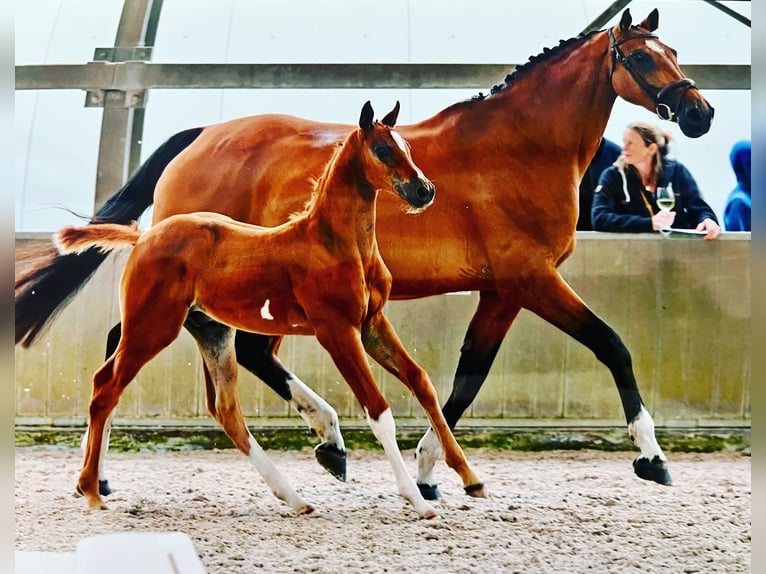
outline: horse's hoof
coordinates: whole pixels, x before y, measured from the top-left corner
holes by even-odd
[[[320,465],[331,473],[334,477],[343,482],[346,482],[346,452],[334,445],[325,443],[321,443],[315,447],[315,455],[317,460]]]
[[[309,515],[313,513],[314,513],[315,509],[313,506],[307,504],[297,512],[298,515]]]
[[[463,487],[466,494],[472,497],[479,498],[487,498],[487,495],[483,483],[479,483]]]
[[[438,500],[442,499],[442,495],[438,488],[437,484],[430,485],[428,484],[418,483],[417,486],[420,492],[424,499],[429,500]]]
[[[427,510],[421,517],[422,519],[427,520],[434,520],[439,518],[439,516],[435,510]]]
[[[99,494],[103,496],[108,496],[113,493],[112,492],[109,486],[108,481],[109,480],[99,480]]]
[[[656,482],[665,485],[672,485],[672,480],[668,470],[666,461],[661,460],[657,455],[651,461],[644,457],[638,457],[633,461],[633,465],[635,473],[639,478]]]

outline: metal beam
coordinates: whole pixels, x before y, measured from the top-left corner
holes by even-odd
[[[750,28],[751,26],[751,20],[743,15],[715,0],[702,0],[712,6],[718,9],[724,13]]]
[[[150,89],[271,89],[277,88],[358,89],[400,88],[425,89],[484,89],[502,81],[507,73],[514,68],[515,64],[158,64],[132,61],[121,63],[92,62],[87,64],[46,66],[36,65],[16,67],[16,90],[58,89],[115,90],[134,92]],[[700,88],[749,90],[751,86],[751,65],[685,65],[681,64],[684,73],[695,80]]]
[[[631,0],[616,0],[580,32],[584,34],[586,33],[604,28],[607,23],[617,14],[631,2]]]

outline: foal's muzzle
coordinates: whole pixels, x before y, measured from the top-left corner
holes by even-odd
[[[426,208],[433,202],[435,195],[435,186],[430,180],[423,178],[414,178],[406,182],[403,182],[395,187],[398,194],[412,207],[419,210]]]

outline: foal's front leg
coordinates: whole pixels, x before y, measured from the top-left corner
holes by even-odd
[[[465,492],[474,497],[486,497],[483,484],[471,468],[461,448],[454,437],[440,409],[436,392],[427,374],[409,355],[394,330],[391,324],[381,311],[370,317],[363,327],[363,340],[366,351],[383,367],[398,378],[410,389],[426,412],[434,432],[438,438],[445,455],[445,461],[462,479]]]
[[[413,478],[409,475],[403,458],[396,441],[395,422],[389,406],[376,384],[361,341],[359,330],[348,323],[342,316],[331,314],[332,318],[323,313],[323,320],[312,320],[319,343],[327,350],[365,412],[369,425],[381,444],[394,472],[399,494],[410,502],[420,517],[430,519],[438,516],[433,507],[423,498]]]

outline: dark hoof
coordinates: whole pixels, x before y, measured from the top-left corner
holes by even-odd
[[[487,495],[484,489],[484,483],[478,483],[464,487],[464,490],[467,495],[478,498],[486,498]]]
[[[332,474],[336,478],[342,482],[346,482],[346,452],[331,444],[322,443],[315,447],[315,453],[318,463]]]
[[[442,497],[442,495],[438,488],[437,484],[431,485],[419,483],[417,485],[423,498],[427,500],[440,500]]]
[[[108,481],[109,480],[99,480],[99,494],[103,496],[109,496],[112,492],[109,486]]]
[[[640,457],[634,460],[633,465],[636,474],[639,478],[656,482],[665,485],[672,485],[672,480],[668,471],[666,461],[662,461],[659,457],[655,456],[651,461],[644,457]]]

